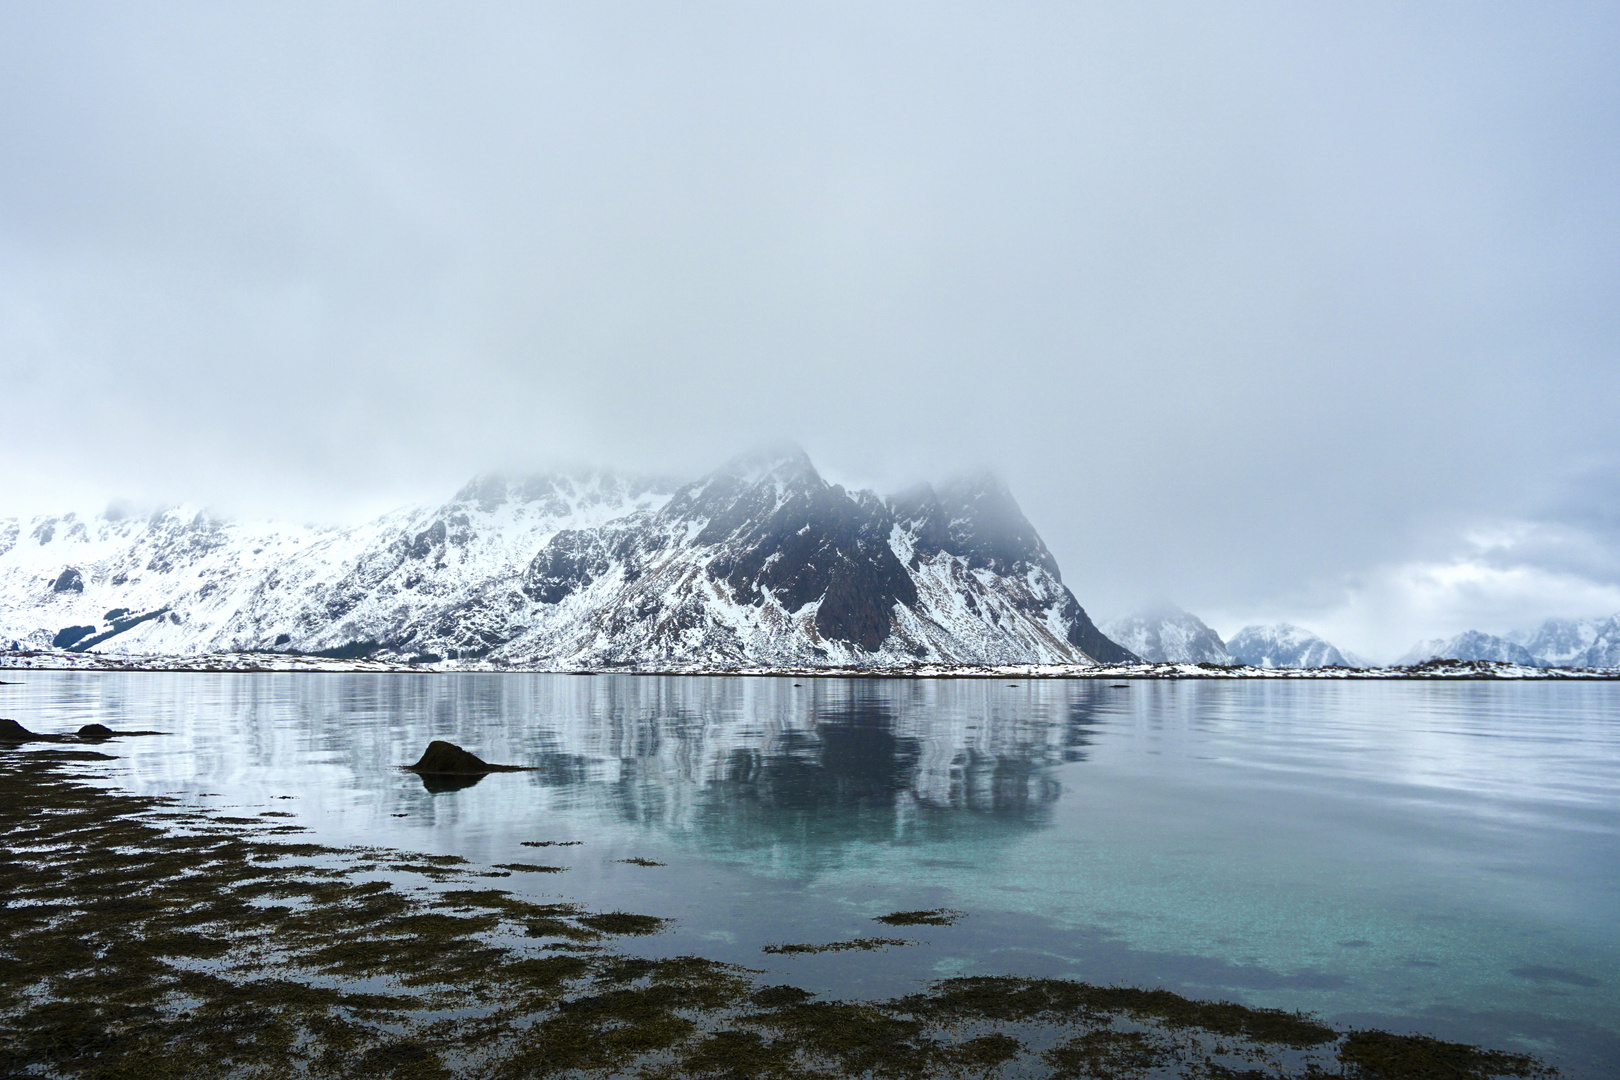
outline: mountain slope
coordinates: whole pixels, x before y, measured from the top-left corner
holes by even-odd
[[[1106,635],[1145,661],[1153,663],[1209,663],[1227,666],[1236,663],[1217,633],[1195,616],[1172,605],[1161,605],[1107,623],[1103,628]]]
[[[1246,626],[1227,641],[1227,650],[1237,662],[1260,668],[1356,667],[1341,650],[1311,632],[1287,623],[1279,623],[1271,626]]]
[[[321,530],[279,524],[226,522],[198,510],[180,508],[139,516],[112,509],[98,517],[81,518],[74,514],[0,523],[0,644],[31,648],[68,647],[158,652],[194,652],[201,637],[240,606],[260,574],[323,537]]]
[[[589,473],[515,479],[493,476],[476,478],[440,508],[402,511],[311,545],[264,575],[245,602],[206,644],[214,650],[281,649],[338,655],[365,655],[384,647],[396,656],[427,651],[481,653],[505,637],[488,622],[500,612],[475,612],[493,582],[516,580],[536,550],[564,529],[588,529],[668,501],[670,482]],[[470,612],[449,635],[433,632],[448,611]]]
[[[45,533],[93,531],[75,518],[0,526],[0,632],[28,645],[155,652],[248,651],[425,659],[475,656],[527,666],[593,667],[721,664],[1085,663],[1130,661],[1133,656],[1099,632],[1062,581],[1055,561],[1004,486],[984,475],[887,499],[827,484],[802,452],[791,447],[739,460],[684,486],[596,472],[524,479],[478,478],[441,507],[404,509],[352,530],[289,530],[159,515],[140,528],[97,518],[95,547],[72,548]],[[159,525],[173,533],[168,546],[186,555],[134,577],[128,573],[162,537]],[[120,617],[160,612],[134,626],[116,628]]]

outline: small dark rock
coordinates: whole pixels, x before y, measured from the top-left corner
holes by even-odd
[[[82,726],[77,733],[78,737],[88,739],[103,739],[115,736],[116,732],[100,723],[92,723]]]
[[[475,755],[451,743],[435,739],[428,746],[419,761],[406,768],[416,772],[465,774],[491,771],[489,765]]]
[[[529,771],[522,767],[487,763],[473,754],[452,743],[435,739],[428,746],[418,762],[403,768],[421,774],[468,776],[495,772],[518,771]]]
[[[53,593],[73,592],[82,593],[84,588],[84,583],[81,573],[78,569],[70,567],[63,570],[52,586]]]
[[[15,721],[10,719],[0,718],[0,742],[22,742],[41,738],[41,736],[27,730]]]

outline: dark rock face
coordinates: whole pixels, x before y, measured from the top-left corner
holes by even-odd
[[[594,533],[566,529],[561,531],[537,554],[524,575],[522,591],[540,604],[556,604],[575,592],[587,587],[610,566],[611,556],[601,537]]]
[[[671,510],[709,520],[693,543],[719,548],[719,555],[708,565],[711,578],[726,585],[736,600],[756,607],[768,589],[787,610],[796,610],[818,601],[814,627],[823,638],[849,643],[874,653],[890,635],[894,604],[915,605],[917,597],[915,584],[887,542],[893,522],[887,506],[880,501],[852,499],[841,487],[827,485],[799,452],[775,470],[782,475],[775,484],[748,483],[731,476],[716,477],[686,499],[679,495]]]
[[[114,731],[99,723],[93,723],[82,726],[77,733],[78,737],[88,739],[103,739],[116,736]]]
[[[88,636],[95,634],[97,628],[92,625],[63,627],[52,639],[52,646],[56,648],[67,649]]]
[[[1065,603],[1062,616],[1069,625],[1067,640],[1093,659],[1104,664],[1126,664],[1139,662],[1140,658],[1102,633],[1071,595]]]
[[[942,554],[962,559],[969,570],[984,569],[1003,577],[1017,577],[1038,569],[1061,584],[1059,566],[1006,487],[989,474],[978,474],[936,489],[926,484],[901,494],[892,499],[895,521],[913,537],[912,569],[918,568],[923,560]],[[1137,656],[1102,634],[1068,589],[1063,589],[1055,611],[1060,624],[1066,627],[1065,640],[1095,661],[1108,664],[1137,662]],[[1031,604],[1024,607],[1025,613],[1037,619],[1047,615],[1047,610]]]
[[[95,627],[68,627],[59,632],[53,640],[53,646],[74,651],[85,651],[138,625],[169,615],[177,624],[180,620],[166,607],[135,616],[128,613],[128,609],[114,609],[125,613],[111,619],[111,628],[96,634]]]
[[[52,593],[63,593],[67,592],[82,593],[84,589],[84,583],[81,573],[78,569],[70,567],[63,570],[52,586]]]
[[[965,559],[969,569],[987,569],[1001,576],[1016,573],[1033,565],[1057,576],[1058,565],[1005,486],[989,474],[978,474],[935,489],[924,484],[894,498],[895,518],[916,536],[915,550],[921,558],[942,552]]]
[[[815,604],[814,629],[822,637],[874,652],[891,633],[893,605],[916,603],[915,585],[887,542],[893,519],[881,500],[856,498],[824,481],[797,449],[762,459],[743,459],[676,491],[666,506],[612,529],[562,530],[535,556],[522,577],[522,592],[541,605],[557,605],[615,570],[626,587],[686,554],[702,567],[702,578],[734,603],[758,609],[768,597],[792,612]],[[643,591],[632,605],[619,606],[607,616],[622,632],[648,634],[666,640],[707,630],[701,605],[667,596],[655,598]]]

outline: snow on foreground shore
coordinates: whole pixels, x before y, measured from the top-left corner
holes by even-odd
[[[0,650],[0,670],[221,672],[436,673],[454,672],[660,675],[903,678],[1148,679],[1384,680],[1399,679],[1460,680],[1620,680],[1620,668],[1546,668],[1499,662],[1439,660],[1404,667],[1368,668],[1323,667],[1302,669],[1182,664],[1069,665],[1065,664],[956,665],[920,663],[900,666],[875,665],[842,667],[734,666],[695,663],[598,667],[531,667],[486,660],[449,660],[424,664],[255,652],[164,655]]]

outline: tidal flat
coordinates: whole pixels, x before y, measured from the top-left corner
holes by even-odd
[[[938,979],[907,995],[881,1000],[830,1000],[798,986],[769,983],[757,969],[694,955],[653,958],[626,954],[622,942],[667,929],[663,916],[538,902],[486,884],[492,869],[467,860],[385,848],[302,843],[277,812],[234,816],[170,797],[137,795],[84,781],[77,770],[110,757],[99,749],[54,746],[0,748],[0,1075],[55,1077],[526,1077],[530,1076],[763,1077],[1242,1077],[1484,1078],[1552,1075],[1536,1058],[1415,1035],[1333,1026],[1303,1013],[1192,999],[1167,990],[1095,985],[1071,979],[975,976]],[[946,926],[962,913],[942,909],[892,912],[891,925]]]

